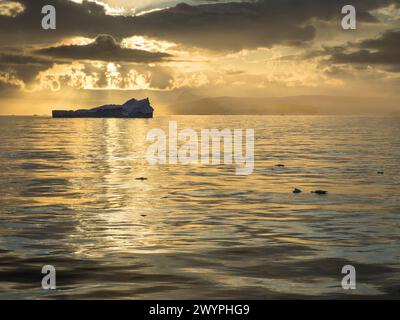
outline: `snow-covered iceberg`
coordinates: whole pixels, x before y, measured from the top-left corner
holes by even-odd
[[[112,105],[104,105],[90,109],[82,109],[74,111],[72,110],[53,110],[52,113],[53,118],[85,118],[89,117],[98,118],[152,118],[154,109],[152,107],[148,98],[137,100],[133,98],[120,105],[110,104]]]

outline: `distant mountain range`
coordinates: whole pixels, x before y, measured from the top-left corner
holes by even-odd
[[[174,102],[166,108],[171,114],[189,114],[204,115],[209,114],[213,115],[226,114],[257,114],[261,115],[265,114],[278,115],[326,115],[375,114],[393,114],[400,115],[400,103],[399,99],[367,97],[309,95],[307,96],[269,97],[262,98],[246,97],[230,97],[228,96],[197,98]]]

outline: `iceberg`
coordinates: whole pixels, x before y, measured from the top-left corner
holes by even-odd
[[[70,110],[52,110],[52,118],[152,118],[154,109],[152,107],[148,98],[137,100],[133,98],[127,101],[121,105],[112,104],[108,105],[104,105],[90,109]]]

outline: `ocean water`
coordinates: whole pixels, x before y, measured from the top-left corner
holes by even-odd
[[[378,117],[290,116],[177,116],[148,119],[53,119],[45,117],[0,117],[0,299],[40,298],[205,299],[356,298],[361,297],[400,298],[400,118]],[[150,165],[146,160],[146,134],[150,128],[168,128],[168,120],[176,120],[179,129],[224,128],[255,128],[255,166],[253,174],[246,176],[235,175],[235,165]],[[42,265],[52,265],[56,268],[57,290],[49,291],[41,289]],[[344,290],[341,285],[343,266],[349,264],[356,268],[356,290]],[[328,190],[327,196],[309,193],[317,189]],[[301,194],[292,194],[293,187],[303,189]],[[135,180],[144,176],[148,180]]]

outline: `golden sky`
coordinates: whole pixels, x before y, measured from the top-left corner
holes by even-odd
[[[171,112],[170,105],[212,97],[247,97],[264,98],[292,96],[319,96],[384,97],[391,107],[399,102],[400,64],[400,0],[355,0],[351,2],[357,8],[357,30],[342,30],[341,25],[341,7],[348,2],[337,0],[322,1],[300,0],[221,1],[193,0],[182,2],[171,0],[111,0],[95,1],[63,0],[0,0],[0,114],[47,114],[53,107],[71,109],[107,103],[121,103],[132,97],[141,98],[149,96],[161,114]],[[41,26],[41,7],[52,3],[57,9],[57,30],[43,30]],[[189,114],[202,104],[188,104]],[[299,105],[305,106],[304,99]]]

